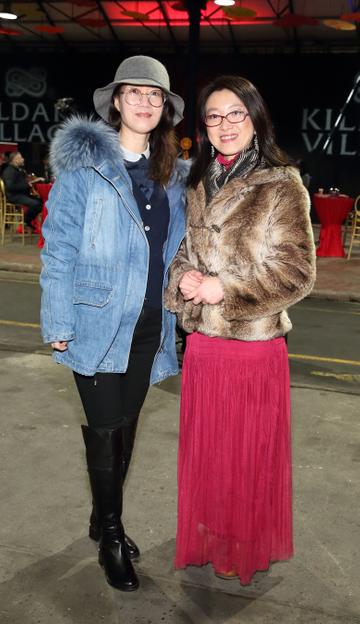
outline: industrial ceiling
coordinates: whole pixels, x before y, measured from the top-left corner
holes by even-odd
[[[113,49],[136,52],[152,50],[161,53],[180,53],[186,49],[189,27],[187,8],[188,0],[150,0],[128,1],[75,0],[71,2],[56,0],[50,2],[21,0],[22,2],[0,2],[0,9],[10,9],[19,17],[15,21],[0,19],[0,52],[21,50],[38,51],[51,51],[79,49],[83,51],[91,51]],[[360,43],[360,0],[235,0],[235,6],[228,8],[220,6],[213,1],[191,0],[202,3],[200,38],[201,53],[226,53],[231,49],[243,52],[292,52],[311,53],[316,52],[359,53]]]

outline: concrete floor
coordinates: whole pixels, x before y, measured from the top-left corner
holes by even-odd
[[[360,623],[359,499],[360,427],[360,397],[315,389],[293,388],[294,491],[296,556],[291,562],[274,564],[267,573],[257,573],[251,586],[241,587],[237,580],[225,581],[215,578],[209,566],[174,572],[172,566],[176,520],[176,457],[179,399],[179,378],[173,379],[150,390],[142,415],[133,462],[126,487],[125,522],[129,534],[136,539],[143,553],[137,566],[141,589],[129,595],[110,589],[96,561],[96,548],[87,537],[89,495],[80,428],[83,413],[69,371],[54,364],[48,355],[3,352],[0,356],[0,472],[1,519],[0,530],[0,624],[7,624],[200,624],[351,624]]]

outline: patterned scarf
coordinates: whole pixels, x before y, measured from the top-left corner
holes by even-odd
[[[242,151],[232,164],[227,168],[218,161],[216,157],[211,161],[204,177],[204,185],[208,204],[222,186],[235,177],[245,178],[255,168],[263,165],[259,155],[259,148],[257,136],[255,135],[248,147]]]

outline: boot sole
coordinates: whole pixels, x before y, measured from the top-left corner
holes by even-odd
[[[113,588],[123,592],[129,592],[136,591],[138,588],[139,590],[139,582],[136,586],[128,587],[118,586],[110,582],[108,578],[105,576],[107,583]]]
[[[135,585],[130,587],[126,587],[114,584],[113,584],[105,574],[105,578],[108,584],[112,587],[120,591],[127,592],[131,592],[137,590],[139,587],[139,582]],[[100,567],[104,570],[104,566],[99,552],[99,563]]]

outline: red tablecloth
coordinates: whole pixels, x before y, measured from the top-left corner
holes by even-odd
[[[345,196],[338,196],[315,194],[313,197],[313,203],[321,225],[320,236],[320,243],[316,253],[317,256],[336,257],[345,257],[344,249],[342,244],[341,225],[352,207],[354,202],[353,198]]]
[[[49,193],[52,187],[52,183],[35,183],[34,186],[37,192],[38,192],[43,203],[42,206],[41,221],[41,225],[43,224],[47,215],[46,202],[48,198]],[[44,239],[41,232],[40,235],[37,245],[40,248],[42,248],[44,244]]]

